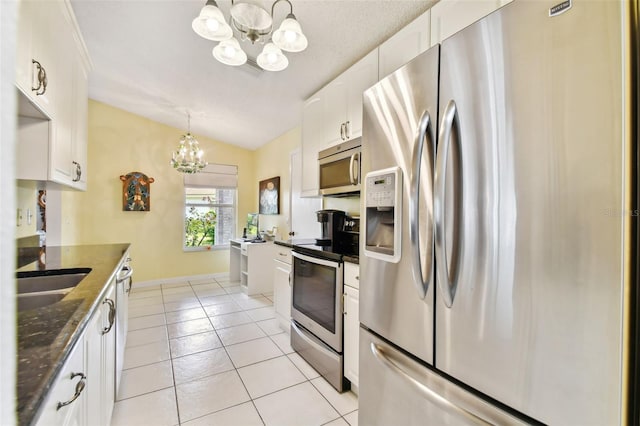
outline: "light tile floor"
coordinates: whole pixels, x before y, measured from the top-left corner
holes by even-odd
[[[196,426],[211,425],[265,425],[269,426],[346,425],[356,426],[358,422],[357,397],[351,392],[339,394],[290,347],[288,335],[277,324],[271,294],[248,296],[234,283],[225,278],[212,279],[131,289],[129,303],[129,330],[121,383],[112,418],[112,425]]]

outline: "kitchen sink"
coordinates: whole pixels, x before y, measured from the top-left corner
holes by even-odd
[[[70,291],[82,281],[91,270],[90,268],[74,268],[72,269],[50,270],[44,271],[22,272],[17,273],[17,291],[18,295],[28,293],[51,292],[51,291],[64,290]]]
[[[72,268],[74,269],[51,270],[44,271],[22,272],[17,273],[17,307],[18,311],[33,309],[49,305],[57,302],[61,300],[81,282],[91,270],[90,268]]]
[[[19,294],[17,298],[17,308],[18,312],[47,306],[62,300],[68,292],[59,291],[55,293],[33,293]]]

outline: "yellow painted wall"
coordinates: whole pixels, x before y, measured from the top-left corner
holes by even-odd
[[[290,171],[290,153],[301,146],[301,128],[297,127],[293,129],[256,150],[256,183],[255,187],[256,207],[258,202],[258,185],[259,181],[273,177],[280,176],[280,215],[260,215],[260,226],[261,230],[271,230],[274,226],[278,227],[277,237],[281,239],[289,239],[288,234],[290,227],[290,190],[291,186]]]
[[[359,217],[361,212],[360,195],[348,197],[325,197],[323,200],[323,209],[335,209],[344,211],[348,213],[349,215]]]
[[[90,99],[89,105],[88,188],[86,192],[65,191],[62,195],[62,217],[71,219],[63,221],[62,244],[68,245],[130,242],[136,281],[227,272],[229,267],[229,249],[198,252],[182,252],[183,201],[183,175],[175,171],[169,164],[170,157],[185,129],[173,128]],[[239,170],[238,217],[245,218],[247,213],[257,209],[256,152],[195,135],[209,163],[236,164]],[[155,179],[150,191],[151,199],[149,212],[122,212],[122,183],[118,176],[138,170]],[[238,219],[238,227],[240,233],[244,222]]]

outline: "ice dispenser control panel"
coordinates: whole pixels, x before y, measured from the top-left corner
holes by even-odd
[[[400,260],[401,250],[401,234],[402,226],[401,222],[402,194],[402,176],[400,167],[394,167],[368,173],[365,178],[365,210],[364,214],[365,226],[365,239],[364,252],[366,256],[396,263]]]

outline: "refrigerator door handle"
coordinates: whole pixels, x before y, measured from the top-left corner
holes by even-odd
[[[424,279],[421,260],[419,226],[419,206],[420,184],[420,172],[425,140],[428,136],[430,143],[428,149],[430,149],[429,160],[433,163],[433,156],[435,153],[435,141],[432,136],[430,115],[427,110],[421,116],[412,154],[412,163],[410,181],[409,220],[409,235],[411,247],[411,263],[414,280],[420,298],[424,299],[428,290],[429,282],[433,274],[433,258],[428,259],[428,267],[426,276],[426,280]],[[433,239],[428,243],[433,245]]]
[[[371,341],[370,348],[376,360],[412,385],[427,399],[435,405],[448,412],[450,412],[462,417],[468,421],[478,425],[489,425],[491,424],[476,415],[453,403],[418,380],[408,373],[390,358],[385,355],[384,349],[375,343]]]
[[[452,306],[457,286],[457,277],[451,278],[447,256],[446,238],[445,231],[445,210],[446,174],[447,162],[451,145],[452,130],[455,126],[456,134],[459,138],[460,133],[459,128],[459,122],[455,100],[450,100],[445,108],[441,123],[439,137],[438,139],[440,144],[437,156],[434,181],[434,212],[435,234],[435,251],[439,266],[436,270],[439,286],[443,296],[445,305],[449,308]],[[459,227],[459,222],[454,224]],[[453,258],[458,258],[454,253]],[[458,216],[455,212],[453,216]]]

